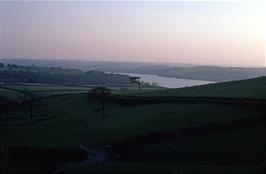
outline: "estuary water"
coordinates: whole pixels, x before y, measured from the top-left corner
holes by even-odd
[[[163,87],[170,88],[178,88],[194,86],[209,84],[214,83],[216,82],[200,80],[181,79],[170,77],[166,77],[155,75],[147,74],[129,73],[114,73],[117,74],[121,74],[125,75],[134,76],[140,77],[140,80],[149,83],[153,83]]]

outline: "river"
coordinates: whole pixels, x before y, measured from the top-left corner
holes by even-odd
[[[160,86],[168,88],[178,88],[194,86],[203,85],[208,84],[215,83],[215,82],[199,80],[181,79],[176,78],[166,77],[155,75],[147,74],[129,73],[113,73],[116,74],[120,74],[132,76],[136,76],[142,78],[139,80],[149,83],[155,83]]]

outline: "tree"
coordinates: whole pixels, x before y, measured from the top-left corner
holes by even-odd
[[[98,86],[100,87],[96,87],[90,90],[89,91],[89,98],[95,99],[96,100],[100,100],[101,104],[101,107],[103,119],[105,116],[105,100],[107,96],[111,95],[111,89],[108,88],[103,86]]]
[[[132,83],[139,85],[138,86],[138,91],[140,91],[140,86],[141,84],[140,77],[138,77],[132,76],[134,77],[130,77],[129,79],[131,82]]]
[[[23,95],[21,103],[22,103],[30,113],[30,125],[34,124],[33,123],[33,111],[37,109],[40,105],[40,100],[26,89],[23,91]]]
[[[5,64],[1,63],[0,64],[0,68],[5,68]]]

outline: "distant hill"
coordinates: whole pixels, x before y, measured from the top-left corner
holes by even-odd
[[[258,76],[262,76],[264,73],[264,69],[262,68],[250,68],[232,67],[228,67],[208,66],[197,66],[193,67],[183,67],[169,68],[164,70],[153,72],[155,74],[168,77],[184,78],[188,79],[203,80],[219,82],[230,81],[235,80],[239,80],[258,77]]]
[[[171,67],[155,65],[145,65],[147,66],[142,66],[135,69],[137,70],[133,70],[134,73],[153,74],[160,76],[171,77],[183,79],[202,80],[217,82],[221,82],[246,79],[258,77],[264,75],[264,68],[257,68],[231,67],[209,66],[202,66],[180,67]]]
[[[99,61],[92,61],[70,60],[47,60],[17,59],[1,59],[0,62],[30,66],[32,64],[40,66],[59,66],[65,68],[72,68],[79,69],[85,71],[95,70],[107,72],[135,73],[148,74],[153,74],[161,76],[178,78],[185,79],[204,80],[208,81],[221,82],[236,80],[240,80],[245,79],[258,77],[264,75],[265,68],[261,67],[248,67],[233,67],[211,66],[202,66],[190,64],[177,64],[157,63],[121,62]]]
[[[96,85],[119,84],[126,84],[130,83],[129,76],[124,75],[112,74],[108,74],[103,72],[95,71],[89,71],[85,72],[77,69],[66,69],[59,67],[42,67],[33,65],[31,66],[25,66],[10,64],[6,64],[0,63],[0,82],[10,82],[14,83],[18,82],[31,83],[47,83],[51,84],[72,85]]]

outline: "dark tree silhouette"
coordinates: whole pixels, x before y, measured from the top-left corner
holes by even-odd
[[[138,77],[132,76],[134,77],[130,77],[129,79],[131,82],[132,83],[139,85],[138,86],[138,91],[140,91],[140,86],[141,84],[140,77]]]
[[[5,68],[5,64],[1,63],[0,64],[0,68]]]
[[[21,102],[24,107],[26,107],[26,108],[30,113],[30,125],[34,124],[33,123],[33,111],[37,109],[40,105],[40,99],[32,94],[32,93],[27,90],[24,90],[23,93],[24,95],[22,97]]]
[[[111,89],[108,88],[103,86],[98,86],[100,87],[96,87],[90,90],[89,91],[89,99],[99,100],[101,103],[102,115],[104,119],[105,116],[105,102],[106,96],[112,95],[111,94]]]

